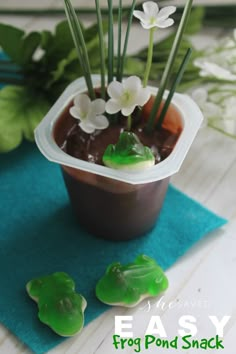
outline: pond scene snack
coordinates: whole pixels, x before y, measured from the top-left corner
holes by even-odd
[[[176,90],[188,65],[192,51],[190,47],[180,52],[180,46],[191,10],[193,0],[187,0],[163,71],[156,74],[160,78],[159,87],[149,85],[154,46],[154,31],[172,26],[174,22],[171,16],[177,11],[173,5],[160,9],[155,1],[146,1],[142,6],[143,11],[136,9],[136,0],[132,1],[128,12],[127,25],[123,32],[124,27],[121,1],[115,14],[112,1],[108,1],[108,15],[107,30],[103,25],[101,9],[97,0],[96,9],[97,20],[96,29],[98,44],[96,51],[99,64],[98,70],[93,70],[92,61],[95,55],[90,55],[83,27],[70,0],[64,0],[67,19],[78,58],[82,77],[68,85],[35,131],[35,140],[40,150],[49,160],[60,164],[72,208],[81,226],[93,235],[110,240],[129,240],[146,234],[155,226],[165,198],[170,177],[178,171],[190,147],[202,121],[202,114],[196,104],[186,95],[177,94]],[[127,53],[130,30],[135,18],[139,20],[143,31],[149,31],[149,44],[145,54],[146,66],[141,72],[130,72],[127,76]],[[114,43],[114,22],[118,18],[117,47]],[[108,38],[104,41],[105,30]]]
[[[145,255],[138,255],[134,262],[126,265],[122,265],[119,262],[109,265],[104,276],[98,281],[96,288],[96,295],[99,300],[107,304],[120,306],[133,307],[135,306],[145,298],[157,296],[168,288],[168,281],[161,267],[157,264],[155,260]]]
[[[39,277],[29,281],[26,286],[26,289],[30,297],[37,302],[39,310],[38,315],[40,321],[49,326],[53,331],[62,336],[72,336],[80,332],[84,324],[84,311],[87,305],[87,303],[83,296],[75,292],[75,284],[72,278],[67,274],[63,272],[57,272],[50,275]]]

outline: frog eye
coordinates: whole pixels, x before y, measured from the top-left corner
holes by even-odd
[[[121,266],[122,265],[118,262],[114,263],[111,263],[113,264],[109,265],[106,271],[106,274],[110,274],[115,273],[118,271],[119,272]]]
[[[37,298],[40,294],[41,288],[42,290],[43,283],[42,279],[38,278],[40,279],[35,279],[28,282],[26,286],[28,292],[32,298]]]

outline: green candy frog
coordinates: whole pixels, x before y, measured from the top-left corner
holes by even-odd
[[[134,133],[125,131],[120,134],[119,139],[116,145],[111,144],[107,147],[103,156],[103,163],[107,166],[112,168],[117,169],[128,171],[138,171],[153,166],[155,163],[155,159],[153,154],[150,148],[143,145],[140,141],[138,137]]]
[[[34,279],[28,282],[26,286],[27,291],[30,297],[37,302],[39,310],[38,315],[39,319],[54,330],[58,334],[62,336],[72,336],[79,332],[83,328],[84,320],[84,311],[87,304],[85,299],[79,294],[75,292],[75,284],[72,278],[67,274],[63,272],[56,272],[56,273]]]
[[[96,288],[96,295],[99,300],[107,304],[114,305],[131,307],[135,306],[145,298],[155,296],[167,289],[168,285],[168,281],[163,271],[155,260],[145,255],[139,255],[134,262],[123,266],[119,263],[114,263],[109,266],[108,267],[105,274],[98,282]]]

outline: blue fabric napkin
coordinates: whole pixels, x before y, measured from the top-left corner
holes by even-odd
[[[28,296],[25,290],[25,285],[30,279],[57,271],[65,271],[73,277],[77,286],[77,291],[84,295],[88,303],[85,315],[87,324],[109,308],[97,300],[94,294],[96,282],[103,273],[107,265],[114,261],[120,261],[126,263],[134,260],[137,255],[143,253],[155,258],[164,269],[168,268],[196,242],[210,231],[223,225],[226,221],[207,210],[177,190],[170,186],[167,195],[163,209],[155,228],[147,236],[128,242],[112,242],[96,238],[82,230],[75,219],[71,210],[59,167],[55,164],[49,162],[42,156],[34,145],[29,143],[24,143],[20,148],[13,152],[0,156],[0,213],[1,217],[0,226],[0,282],[1,286],[0,297],[0,321],[13,332],[36,353],[43,353],[60,343],[63,340],[37,319],[37,305]]]

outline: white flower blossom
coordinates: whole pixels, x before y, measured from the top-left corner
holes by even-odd
[[[226,85],[208,85],[205,87],[197,88],[191,93],[192,97],[196,102],[199,106],[202,111],[205,118],[204,125],[208,124],[208,125],[232,136],[236,136],[236,89],[234,84],[228,84]]]
[[[200,75],[203,77],[207,77],[212,78],[223,81],[236,82],[236,30],[234,30],[232,37],[225,37],[220,40],[213,46],[207,49],[202,56],[198,58],[194,61],[194,65],[200,68]]]
[[[220,116],[222,112],[222,109],[216,103],[208,101],[208,93],[206,89],[202,87],[195,89],[192,93],[192,97],[202,111],[205,119],[203,123],[203,126],[207,125],[207,120],[212,119],[216,118]]]
[[[70,109],[70,113],[72,116],[80,121],[79,125],[83,131],[89,134],[93,133],[96,129],[101,130],[107,128],[109,124],[108,120],[103,114],[105,111],[105,101],[102,99],[96,99],[93,101],[85,94],[78,94],[74,99],[74,105]]]
[[[111,97],[106,104],[106,112],[110,114],[116,113],[120,111],[125,116],[129,116],[134,110],[136,106],[142,106],[148,101],[150,97],[150,93],[148,89],[143,87],[140,79],[136,76],[131,76],[122,82],[114,81],[109,84],[107,91],[109,96]]]
[[[133,14],[134,16],[139,19],[143,28],[148,29],[156,27],[163,28],[169,27],[169,26],[173,25],[174,21],[174,20],[168,17],[176,11],[176,7],[174,6],[169,6],[165,7],[160,10],[158,6],[155,2],[151,1],[146,1],[148,2],[143,3],[143,11],[134,10]]]
[[[223,103],[224,113],[224,119],[229,120],[234,120],[236,123],[236,96],[234,95],[235,96],[231,96],[225,99]]]
[[[220,80],[235,81],[236,81],[236,75],[232,73],[227,69],[222,67],[215,63],[201,60],[195,60],[194,64],[201,69],[200,74],[203,77],[214,77]]]

